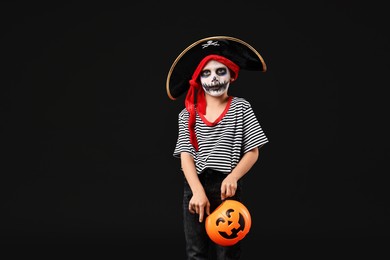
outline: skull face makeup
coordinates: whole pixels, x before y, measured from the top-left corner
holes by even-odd
[[[210,95],[216,97],[220,96],[227,92],[231,79],[229,68],[222,63],[214,60],[210,60],[205,66],[202,70],[200,74],[200,78],[201,84],[205,92]]]

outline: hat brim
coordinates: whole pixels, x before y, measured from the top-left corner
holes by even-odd
[[[252,71],[260,71],[265,72],[267,68],[263,58],[251,45],[239,39],[228,36],[214,36],[201,39],[188,46],[174,61],[168,73],[166,81],[166,88],[169,99],[175,100],[189,89],[189,81],[191,78],[200,61],[205,57],[211,54],[215,54],[223,56],[229,59],[238,65],[240,69]]]

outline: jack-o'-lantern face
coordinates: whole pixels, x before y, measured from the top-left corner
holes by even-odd
[[[233,245],[239,241],[244,238],[249,231],[251,224],[251,218],[248,209],[241,203],[237,201],[233,200],[227,200],[220,204],[207,218],[205,224],[207,233],[212,240],[216,243],[220,245],[227,246]]]

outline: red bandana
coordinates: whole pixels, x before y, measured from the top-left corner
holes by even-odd
[[[216,55],[208,55],[200,62],[192,76],[191,80],[189,81],[190,85],[189,89],[186,96],[185,102],[185,106],[187,110],[190,114],[189,120],[189,124],[190,140],[196,151],[198,151],[198,146],[197,139],[195,134],[196,110],[200,113],[204,115],[206,112],[206,105],[205,94],[203,89],[199,80],[199,75],[207,62],[211,60],[215,60],[223,64],[229,68],[232,73],[232,78],[237,79],[240,67],[230,60],[222,56]],[[194,108],[196,103],[196,109]],[[194,98],[196,94],[196,99]]]

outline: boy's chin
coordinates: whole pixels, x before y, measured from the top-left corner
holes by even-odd
[[[207,92],[210,96],[217,97],[222,96],[225,92],[225,90],[220,90],[222,91],[211,91]]]

